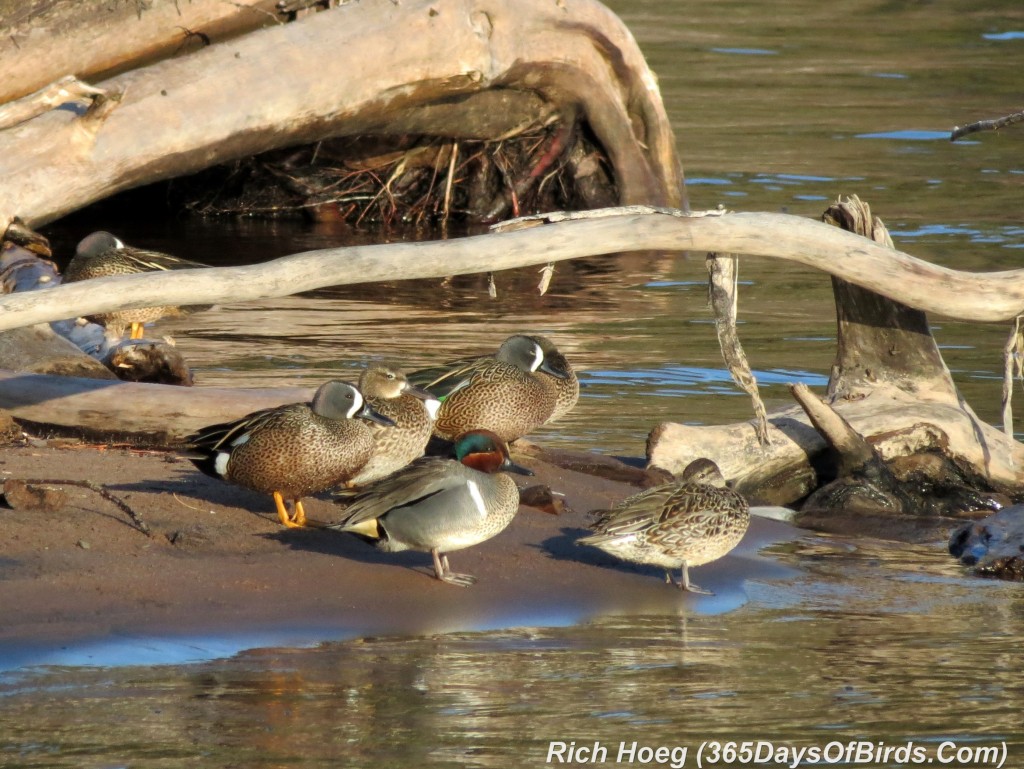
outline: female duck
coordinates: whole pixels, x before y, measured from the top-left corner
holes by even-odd
[[[363,486],[393,473],[423,454],[432,432],[434,416],[441,403],[428,392],[411,384],[400,369],[387,365],[373,365],[360,376],[359,388],[368,404],[378,413],[390,419],[394,426],[370,425],[374,441],[373,453],[367,463],[346,484],[351,487]]]
[[[596,533],[579,539],[576,544],[593,545],[623,560],[663,567],[666,581],[686,591],[708,593],[689,581],[688,567],[707,564],[727,554],[740,542],[749,525],[749,506],[740,494],[727,488],[717,465],[709,459],[698,459],[688,465],[679,480],[643,491],[626,499],[610,510],[593,511],[598,517],[591,528]],[[671,569],[681,568],[681,582],[672,580]]]
[[[471,586],[477,579],[471,575],[451,572],[446,553],[473,546],[493,537],[506,528],[519,509],[519,494],[516,485],[502,470],[532,475],[531,471],[511,463],[506,443],[489,431],[475,431],[459,436],[454,447],[455,460],[438,457],[424,457],[352,497],[342,519],[327,528],[353,533],[374,542],[381,551],[396,552],[409,549],[431,553],[436,579],[459,586]]]
[[[561,416],[575,404],[579,391],[578,380],[567,360],[548,339],[539,336],[515,335],[505,340],[495,355],[456,360],[439,369],[428,369],[412,374],[411,380],[423,386],[442,401],[434,427],[435,434],[449,440],[464,432],[484,429],[492,431],[505,441],[512,441]]]
[[[74,256],[64,272],[63,280],[67,283],[96,278],[164,270],[174,270],[206,267],[206,265],[158,252],[129,247],[109,232],[98,231],[86,236],[78,245]],[[183,307],[171,306],[125,309],[94,315],[90,319],[105,326],[111,334],[121,337],[127,324],[131,326],[130,340],[141,338],[143,334],[143,324],[165,317],[181,317],[200,310],[209,309],[208,305]]]
[[[185,455],[204,473],[259,492],[272,494],[281,524],[290,527],[302,526],[306,523],[301,498],[331,488],[349,479],[365,465],[374,450],[374,438],[364,419],[387,425],[392,422],[368,406],[357,388],[345,382],[331,381],[320,386],[311,403],[289,404],[252,413],[236,421],[205,427],[186,439],[192,455]],[[294,515],[288,515],[284,499],[293,500]]]

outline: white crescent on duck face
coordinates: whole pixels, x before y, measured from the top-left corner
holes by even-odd
[[[135,248],[126,245],[111,233],[100,231],[88,235],[79,242],[74,256],[64,271],[63,280],[68,283],[97,278],[157,271],[203,268],[207,265],[159,252]],[[121,336],[127,326],[131,326],[130,339],[141,339],[143,325],[166,317],[181,317],[209,308],[209,305],[180,306],[163,306],[117,310],[90,316],[90,320],[104,325],[112,335]]]

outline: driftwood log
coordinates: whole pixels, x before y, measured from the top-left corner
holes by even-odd
[[[905,278],[892,267],[878,266],[874,284],[831,269],[837,312],[837,354],[831,373],[826,404],[819,403],[804,387],[794,391],[801,408],[778,411],[769,418],[771,445],[754,439],[754,426],[692,427],[669,423],[656,427],[648,441],[649,462],[676,473],[693,458],[706,454],[722,464],[724,473],[760,502],[789,505],[840,475],[855,473],[893,498],[879,507],[912,514],[928,506],[902,488],[886,463],[898,457],[936,453],[952,464],[936,469],[935,487],[966,476],[979,479],[985,491],[1018,493],[1024,485],[1024,446],[979,420],[960,395],[930,333],[924,310],[959,318],[958,310],[938,302],[928,305],[907,297]],[[863,203],[855,198],[833,205],[823,218],[845,230],[861,232],[894,254],[887,231]],[[830,448],[840,456],[827,476],[821,477],[817,461]],[[963,505],[951,497],[977,500],[979,510],[988,503],[979,496],[950,494],[949,509]],[[937,300],[951,286],[943,279],[933,284]],[[836,255],[837,260],[851,259],[850,252]],[[856,493],[868,497],[861,482]],[[831,498],[837,506],[841,495],[835,492]],[[1016,317],[1021,311],[1019,307],[1008,317]]]
[[[275,0],[187,0],[148,0],[144,2],[110,2],[106,0],[77,0],[73,2],[51,2],[47,0],[0,0],[0,71],[5,75],[0,81],[0,105],[40,90],[70,74],[84,79],[132,66],[139,61],[181,55],[223,38],[284,20],[274,12]]]
[[[581,121],[607,156],[620,204],[682,205],[682,172],[657,85],[630,32],[608,8],[590,0],[556,3],[538,0],[404,0],[400,3],[350,3],[288,23],[268,27],[93,83],[104,95],[83,94],[79,110],[52,110],[0,132],[0,231],[17,216],[34,228],[116,192],[277,149],[313,143],[331,137],[418,134],[499,139],[554,120]],[[26,78],[28,92],[44,86],[37,78]],[[68,63],[57,77],[83,69]]]
[[[703,251],[776,257],[806,264],[920,310],[971,320],[1009,320],[1024,312],[1024,270],[976,275],[938,267],[829,224],[779,214],[689,214],[634,208],[532,218],[496,233],[448,241],[345,248],[297,254],[260,265],[117,277],[0,298],[0,330],[127,306],[190,302],[228,303],[293,293],[329,285],[480,272],[483,253],[490,269],[505,269],[628,250]],[[846,368],[834,374],[833,406],[885,459],[937,446],[995,486],[1018,489],[1024,479],[1024,446],[979,420],[944,379],[942,357],[930,357],[931,335],[923,334],[917,319],[907,328],[861,329],[864,342],[855,346],[856,331],[846,332],[837,362]],[[182,390],[138,384],[116,396],[118,386],[80,381],[57,383],[8,373],[0,385],[0,406],[29,421],[74,427],[89,419],[89,428],[158,442],[175,440],[206,421],[213,412],[221,419],[269,404],[308,397],[305,391],[247,394],[243,391]],[[758,442],[753,424],[691,427],[668,423],[656,427],[649,438],[649,464],[675,473],[696,456],[712,456],[739,487],[764,503],[786,504],[807,495],[818,482],[809,458],[823,451],[827,444],[798,407],[769,415],[769,445]],[[903,362],[886,365],[886,355],[900,346],[872,350],[879,337],[893,342],[892,334],[923,337],[912,360],[923,367],[918,381]]]
[[[191,385],[193,381],[190,369],[182,356],[171,343],[165,340],[118,340],[107,335],[103,327],[82,318],[69,318],[64,320],[0,331],[0,369],[36,373],[168,384]],[[49,244],[42,238],[28,239],[15,227],[13,236],[0,244],[0,285],[4,293],[48,290],[60,284],[61,277],[54,262],[49,259]]]

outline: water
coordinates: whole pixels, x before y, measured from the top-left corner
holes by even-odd
[[[747,604],[735,610],[712,614],[688,611],[596,617],[570,627],[518,627],[484,633],[454,633],[420,638],[380,637],[319,644],[311,648],[259,648],[224,659],[195,664],[134,667],[60,667],[9,675],[0,681],[0,751],[21,766],[180,766],[190,762],[207,767],[353,766],[528,767],[543,765],[552,742],[607,745],[613,767],[619,744],[688,749],[687,767],[704,741],[757,741],[788,749],[854,744],[922,747],[932,758],[943,741],[974,749],[1007,744],[1011,766],[1024,747],[1019,728],[1020,684],[1016,648],[1022,631],[1022,598],[1016,585],[966,579],[934,549],[819,538],[774,548],[777,559],[800,567],[799,575],[782,580],[746,582]]]
[[[1020,763],[1018,650],[1023,612],[1020,586],[969,579],[937,547],[811,537],[772,548],[773,557],[795,569],[788,576],[747,580],[741,607],[700,602],[676,610],[559,621],[473,633],[349,640],[303,636],[304,646],[254,638],[252,651],[232,653],[240,644],[197,643],[200,662],[180,664],[182,649],[154,644],[154,658],[130,667],[73,664],[11,671],[0,678],[0,764],[22,766],[541,766],[551,741],[606,744],[613,755],[620,741],[688,749],[687,767],[704,740],[770,740],[777,745],[818,746],[847,741],[923,746],[932,759],[944,739],[970,749],[1009,743],[1009,767]],[[611,5],[629,25],[658,77],[688,175],[691,207],[817,215],[840,194],[859,194],[887,224],[899,248],[940,264],[977,271],[1018,267],[1024,238],[1020,219],[1024,137],[1019,126],[950,144],[944,137],[954,126],[1019,110],[1024,9],[1016,2],[849,3],[838,6],[791,0],[766,5],[743,0],[710,3],[622,0]],[[331,290],[264,303],[223,307],[184,324],[166,324],[204,385],[310,384],[334,375],[354,376],[367,360],[389,357],[412,368],[494,347],[508,334],[525,329],[548,333],[581,371],[583,390],[578,408],[538,442],[641,456],[647,432],[656,422],[718,423],[749,419],[749,404],[724,375],[705,301],[703,257],[632,254],[559,266],[549,297],[536,297],[531,270],[499,274],[497,300],[488,300],[482,278]],[[739,332],[770,407],[790,402],[785,383],[798,379],[823,388],[834,353],[833,306],[826,276],[762,258],[742,260]],[[272,223],[180,223],[161,231],[139,226],[147,245],[181,253],[186,241],[196,259],[252,261],[338,242],[337,232]],[[959,388],[983,419],[998,421],[1004,326],[931,320]],[[49,233],[70,242],[104,221]],[[892,756],[858,765],[896,766]]]

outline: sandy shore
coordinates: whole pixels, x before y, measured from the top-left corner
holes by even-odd
[[[0,509],[0,608],[0,662],[4,667],[66,660],[70,651],[108,642],[129,650],[138,639],[222,638],[242,649],[251,637],[290,638],[302,643],[348,636],[435,632],[577,622],[598,614],[717,610],[744,603],[744,578],[782,576],[787,570],[756,554],[765,543],[793,537],[799,531],[778,522],[756,520],[739,548],[723,560],[693,571],[694,581],[717,594],[711,597],[681,594],[665,585],[658,570],[623,565],[597,550],[574,545],[586,524],[585,511],[608,505],[637,490],[630,484],[560,468],[529,456],[515,457],[537,474],[519,482],[545,484],[564,494],[568,509],[558,516],[524,506],[510,528],[491,541],[451,556],[453,568],[477,575],[479,582],[471,588],[457,588],[433,580],[429,554],[384,554],[354,537],[317,529],[285,530],[277,523],[270,498],[202,476],[189,462],[165,453],[74,445],[48,444],[0,448],[0,468],[4,479],[68,479],[98,482],[132,507],[152,530],[148,537],[117,507],[88,489],[66,486],[67,504],[54,511]],[[314,499],[306,506],[311,518],[331,521],[336,506],[327,499]]]

